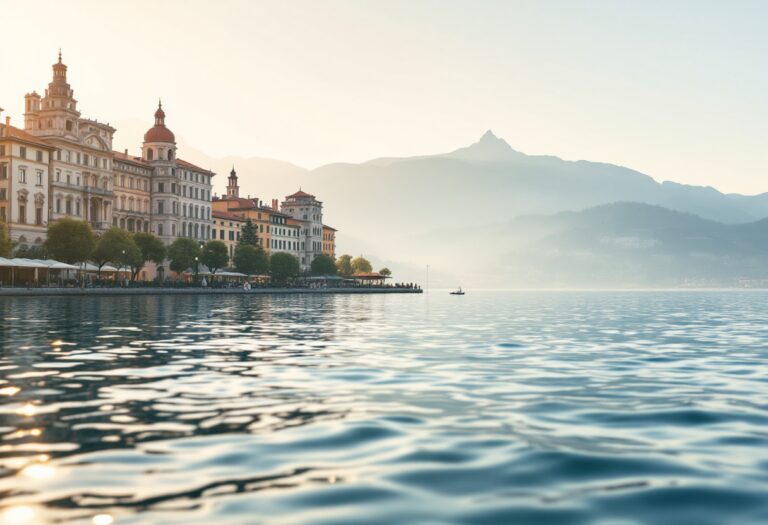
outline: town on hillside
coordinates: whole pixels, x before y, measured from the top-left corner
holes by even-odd
[[[359,282],[384,284],[390,273],[375,272],[361,255],[355,262],[347,255],[336,264],[336,229],[323,223],[323,203],[313,195],[301,190],[266,204],[261,199],[241,196],[235,166],[229,175],[226,194],[219,197],[212,192],[214,173],[179,157],[175,135],[166,124],[166,114],[160,100],[154,113],[154,125],[145,132],[140,156],[112,150],[116,129],[103,121],[83,117],[67,77],[67,68],[60,53],[52,68],[52,79],[42,96],[35,91],[25,94],[23,126],[15,126],[8,115],[0,126],[0,222],[15,261],[0,264],[0,283],[18,280],[11,267],[22,273],[34,269],[35,282],[39,282],[39,270],[47,270],[45,260],[58,259],[59,263],[97,274],[87,279],[98,280],[111,271],[113,280],[148,281],[174,279],[196,280],[202,275],[225,277],[270,276],[270,263],[277,254],[277,266],[286,266],[284,271],[273,269],[282,279],[312,274],[355,276]],[[24,260],[38,261],[40,268],[23,264]]]

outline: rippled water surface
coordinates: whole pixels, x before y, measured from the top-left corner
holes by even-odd
[[[461,298],[434,291],[428,295],[37,298],[0,299],[0,523],[187,524],[275,523],[492,524],[768,524],[768,293],[705,292],[589,293],[471,293]]]

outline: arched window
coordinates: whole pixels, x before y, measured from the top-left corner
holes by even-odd
[[[153,150],[150,148],[148,148],[147,153],[147,159],[151,161],[152,159],[153,161]]]
[[[169,149],[167,158],[169,159],[167,160],[173,160],[173,151]]]

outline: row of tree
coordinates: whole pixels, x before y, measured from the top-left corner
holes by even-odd
[[[131,280],[135,280],[139,273],[149,261],[160,264],[167,258],[171,270],[179,274],[189,269],[196,272],[200,263],[206,266],[213,275],[230,263],[227,246],[221,241],[211,240],[202,245],[190,238],[177,238],[167,249],[158,238],[150,233],[140,232],[132,234],[114,226],[98,238],[87,222],[70,219],[64,219],[49,225],[47,239],[44,245],[32,247],[21,246],[16,249],[16,257],[39,258],[50,258],[70,264],[93,262],[100,271],[107,263],[131,270]],[[279,252],[268,256],[259,243],[256,227],[249,218],[243,228],[232,258],[232,264],[236,270],[247,275],[271,275],[276,282],[283,282],[299,275],[302,271],[298,259],[289,253]],[[311,263],[310,271],[314,275],[339,275],[347,277],[372,271],[372,264],[362,256],[353,258],[349,255],[343,255],[336,260],[326,255],[318,255]],[[0,256],[10,258],[13,248],[6,225],[0,222]],[[378,272],[385,276],[392,274],[386,267]]]

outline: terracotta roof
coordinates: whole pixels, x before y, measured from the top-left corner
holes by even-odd
[[[149,143],[175,143],[175,136],[171,130],[164,126],[156,125],[147,131],[144,136],[144,142]]]
[[[323,228],[326,229],[334,231],[338,231],[338,230],[334,228],[327,225],[323,225]]]
[[[291,195],[289,195],[285,198],[315,198],[315,196],[302,191],[303,190],[299,190],[299,191]]]
[[[13,126],[7,126],[3,124],[0,124],[0,139],[11,139],[11,138],[33,144],[49,149],[54,150],[57,149],[43,140],[20,129]]]
[[[212,176],[216,174],[209,170],[202,168],[184,160],[177,157],[176,161],[178,166],[188,169],[194,170],[199,172],[203,172]]]
[[[256,209],[257,207],[256,202],[252,199],[243,198],[235,197],[223,196],[218,200],[223,201],[228,203],[228,209]],[[235,204],[235,207],[231,206],[231,204]]]
[[[242,222],[246,222],[246,218],[239,215],[227,212],[219,211],[212,211],[212,215],[214,218],[218,218],[238,221]]]
[[[124,152],[113,151],[114,158],[122,161],[126,161],[146,167],[150,167],[151,165],[140,157],[138,157],[127,154]]]

